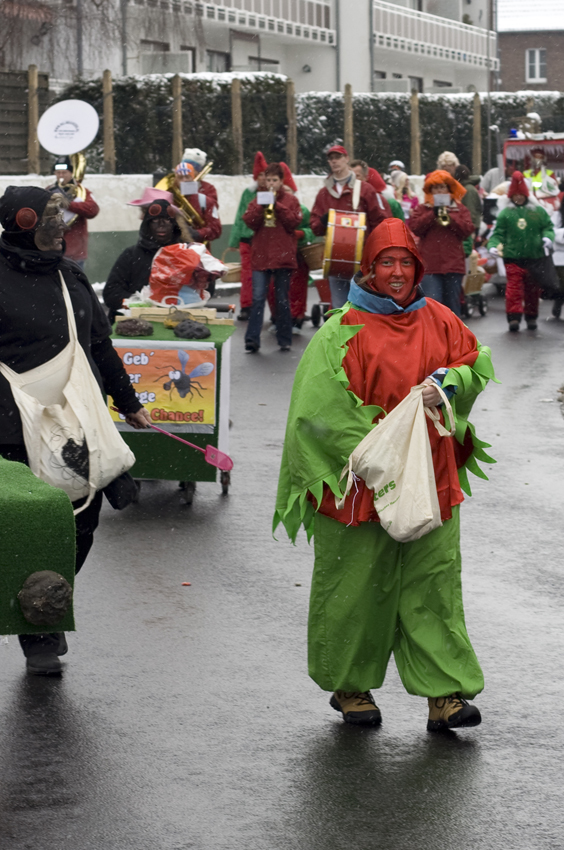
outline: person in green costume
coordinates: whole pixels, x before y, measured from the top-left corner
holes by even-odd
[[[469,494],[467,469],[485,479],[477,461],[493,462],[467,419],[473,403],[493,375],[490,353],[449,309],[424,295],[418,285],[424,270],[413,239],[403,222],[388,218],[368,237],[361,266],[362,278],[351,281],[348,302],[333,314],[311,341],[296,371],[282,460],[274,524],[282,523],[294,542],[301,524],[315,544],[315,562],[311,592],[308,629],[309,674],[324,690],[333,691],[329,704],[350,724],[379,725],[382,717],[370,691],[382,686],[392,651],[406,691],[428,699],[430,731],[479,725],[481,712],[467,701],[483,690],[483,676],[465,627],[460,574],[459,504],[463,501],[462,487]],[[431,426],[429,432],[442,525],[416,541],[399,544],[380,526],[373,493],[359,477],[341,510],[335,506],[342,496],[338,480],[350,454],[382,416],[395,408],[414,386],[425,382],[424,403],[428,406],[441,404],[437,383],[451,398],[456,436],[441,438]]]
[[[559,292],[559,281],[550,255],[554,246],[554,227],[546,210],[530,197],[529,188],[522,172],[514,171],[508,191],[509,204],[498,214],[494,231],[488,242],[488,248],[494,257],[503,256],[507,280],[505,297],[506,305],[506,314],[510,332],[518,332],[523,314],[525,318],[527,330],[536,331],[541,287],[552,293]]]

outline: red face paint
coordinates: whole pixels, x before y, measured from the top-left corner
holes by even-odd
[[[374,264],[374,277],[368,281],[371,288],[379,294],[390,297],[401,306],[406,305],[411,300],[415,284],[415,275],[416,267],[415,258],[406,248],[392,247],[383,250],[377,257]]]

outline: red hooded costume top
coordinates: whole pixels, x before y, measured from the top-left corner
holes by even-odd
[[[411,234],[403,222],[397,219],[387,219],[372,232],[366,242],[361,265],[363,275],[370,273],[379,254],[386,248],[397,247],[407,248],[415,258],[416,264],[413,298],[403,309],[392,300],[352,284],[349,299],[352,305],[340,318],[341,325],[360,325],[361,329],[350,340],[342,364],[349,382],[349,388],[367,405],[380,405],[388,414],[406,397],[412,387],[421,383],[435,371],[463,365],[473,366],[479,354],[477,338],[448,308],[429,298],[423,297],[417,286],[424,274],[424,267]],[[440,437],[429,421],[429,433],[442,520],[452,517],[452,507],[464,501],[456,469],[465,463],[472,450],[470,432],[462,446],[452,437]],[[346,524],[358,525],[362,521],[379,521],[371,492],[361,479],[347,499],[343,510],[336,510],[334,495],[326,484],[319,512]]]

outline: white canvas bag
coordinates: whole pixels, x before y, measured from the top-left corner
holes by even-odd
[[[72,501],[87,497],[86,503],[75,511],[75,515],[89,506],[95,493],[131,467],[135,461],[135,457],[115,427],[85,353],[78,340],[72,304],[63,276],[59,273],[68,317],[69,343],[58,355],[40,366],[19,375],[1,362],[0,371],[9,382],[21,416],[24,439],[30,468],[35,475],[56,488],[64,490]]]
[[[390,414],[377,424],[352,452],[341,476],[341,480],[348,473],[347,488],[342,500],[335,499],[337,508],[342,508],[356,476],[362,478],[368,487],[374,491],[374,504],[383,527],[392,538],[400,542],[413,541],[442,525],[431,450],[425,415],[430,416],[440,436],[452,436],[454,432],[454,419],[451,406],[444,391],[437,385],[447,411],[451,428],[447,430],[441,423],[438,409],[424,408],[422,396],[425,385],[421,384],[412,388],[410,392]]]

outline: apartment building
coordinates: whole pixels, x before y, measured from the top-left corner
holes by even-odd
[[[271,71],[286,74],[294,80],[297,91],[340,91],[347,82],[358,92],[383,91],[462,91],[486,88],[488,68],[497,69],[497,39],[488,15],[492,0],[204,0],[13,0],[4,0],[0,7],[5,38],[0,43],[0,68],[18,70],[33,62],[59,80],[97,76],[107,66],[117,75],[175,72]]]

